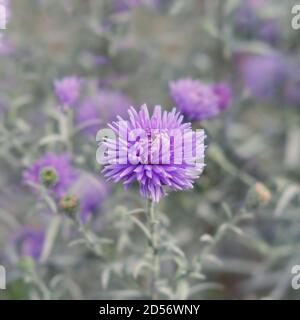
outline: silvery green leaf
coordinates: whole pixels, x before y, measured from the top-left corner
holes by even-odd
[[[212,254],[205,254],[205,256],[203,256],[203,259],[219,266],[222,266],[223,264],[222,260],[221,260],[216,256]]]
[[[206,276],[205,275],[201,273],[198,273],[194,272],[196,273],[192,273],[191,272],[190,277],[193,278],[200,280],[205,280],[206,278]]]
[[[101,276],[101,280],[103,289],[107,289],[107,287],[108,287],[111,275],[111,270],[109,268],[105,268],[102,272]]]
[[[222,207],[226,215],[228,220],[230,220],[233,216],[233,214],[228,204],[224,202],[222,203]]]
[[[241,42],[243,41],[237,42],[235,43],[233,49],[234,52],[237,53],[245,53],[250,54],[248,53],[257,54],[270,54],[268,53],[272,52],[270,46],[263,42],[252,40],[254,41]]]
[[[56,239],[58,234],[61,223],[61,217],[59,216],[53,216],[47,229],[46,234],[46,235],[41,255],[40,260],[41,263],[45,263],[48,258],[50,255]]]
[[[77,239],[70,241],[68,245],[71,247],[77,246],[78,245],[82,245],[86,243],[86,241],[82,238],[78,239]]]
[[[299,144],[300,138],[300,129],[297,127],[296,127],[289,129],[289,130],[287,134],[287,140],[285,148],[285,165],[288,169],[292,170],[296,170],[299,168],[300,158],[300,142]]]
[[[222,284],[211,282],[205,282],[207,283],[202,283],[191,287],[189,297],[192,297],[199,293],[201,293],[205,291],[211,290],[215,290],[220,291],[224,290],[224,288]]]
[[[145,213],[145,209],[141,208],[137,208],[139,209],[135,209],[130,211],[125,214],[129,215],[133,215],[141,213]]]
[[[241,2],[241,0],[228,0],[226,1],[225,2],[224,9],[224,13],[227,15],[231,14],[240,4]]]
[[[147,228],[140,220],[133,216],[130,216],[130,218],[143,232],[149,240],[151,240],[151,236]]]
[[[187,9],[190,4],[191,1],[189,0],[183,1],[179,0],[175,0],[169,11],[169,15],[174,16],[175,16],[183,12]]]
[[[172,242],[168,242],[166,245],[168,248],[169,249],[173,252],[179,255],[180,257],[185,258],[185,253],[177,246],[173,243]]]
[[[229,225],[228,228],[229,229],[231,230],[238,235],[241,236],[245,235],[244,231],[240,228],[237,228],[239,227],[233,225]]]
[[[148,262],[142,260],[138,263],[136,265],[133,271],[133,275],[134,279],[137,279],[140,274],[140,273],[144,267],[145,268],[151,269],[151,267]]]
[[[187,281],[181,280],[177,285],[176,291],[176,295],[177,299],[182,300],[186,300],[188,298],[190,290],[189,289],[189,285]]]
[[[47,145],[53,143],[59,142],[63,142],[64,140],[64,139],[61,135],[55,134],[51,134],[53,135],[49,135],[44,137],[38,142],[39,146],[42,146]]]
[[[277,217],[281,216],[284,212],[285,209],[288,205],[293,199],[297,194],[300,194],[300,189],[299,185],[294,184],[296,185],[291,185],[288,187],[286,189],[282,194],[278,202],[274,212],[274,216]]]
[[[210,243],[214,242],[213,241],[213,237],[212,236],[208,234],[205,234],[201,236],[200,239],[201,242]]]

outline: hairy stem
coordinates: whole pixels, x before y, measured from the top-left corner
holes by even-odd
[[[158,294],[156,285],[159,277],[160,271],[160,260],[158,247],[159,245],[159,233],[157,232],[157,228],[158,222],[156,218],[156,214],[155,210],[154,201],[152,200],[148,200],[147,207],[147,214],[148,224],[150,235],[150,239],[149,244],[151,252],[151,258],[152,266],[151,264],[150,285],[150,293],[151,297],[153,300],[158,299]]]
[[[79,232],[82,236],[86,242],[88,249],[96,256],[100,258],[104,258],[103,257],[102,253],[94,238],[92,233],[90,233],[80,221],[81,220],[76,220],[75,223],[77,227]]]

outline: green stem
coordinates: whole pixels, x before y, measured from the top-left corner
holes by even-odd
[[[93,234],[90,233],[80,221],[75,221],[75,222],[77,226],[78,230],[86,242],[87,246],[91,252],[93,252],[94,255],[100,258],[103,258],[103,255],[101,250],[95,241]]]
[[[40,290],[42,293],[44,301],[45,300],[50,300],[51,298],[51,293],[49,289],[48,289],[46,285],[41,278],[40,279],[36,272],[37,271],[34,271],[33,278],[36,285]]]
[[[73,153],[72,136],[73,134],[73,120],[74,118],[73,111],[69,109],[63,114],[60,114],[59,122],[60,124],[60,133],[65,144],[68,152],[71,154]]]
[[[158,250],[159,244],[159,235],[157,231],[157,226],[158,222],[156,218],[156,214],[153,200],[148,200],[147,207],[147,216],[150,235],[149,248],[150,246],[151,254],[151,258],[152,262],[150,278],[150,294],[152,299],[154,300],[158,299],[158,294],[156,285],[159,277],[160,271],[160,259]]]
[[[45,263],[50,255],[56,239],[58,234],[61,223],[61,217],[56,215],[54,215],[50,223],[46,233],[46,237],[44,243],[40,260],[41,263]]]

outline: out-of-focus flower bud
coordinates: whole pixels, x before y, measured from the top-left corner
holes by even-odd
[[[54,186],[58,180],[58,174],[56,170],[52,167],[45,167],[40,170],[40,179],[43,184],[44,185],[48,188]]]
[[[63,212],[67,214],[69,216],[73,218],[79,207],[80,202],[78,197],[74,195],[66,195],[60,200],[59,205]]]
[[[26,272],[30,272],[35,269],[35,263],[34,259],[30,256],[24,256],[19,260],[18,264],[20,269]]]
[[[272,197],[272,193],[271,192],[263,183],[258,182],[254,184],[254,185],[249,191],[246,202],[248,206],[252,208],[259,207],[267,205],[270,201]]]

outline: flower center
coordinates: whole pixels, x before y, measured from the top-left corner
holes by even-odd
[[[170,138],[166,130],[161,130],[158,132],[154,132],[148,133],[147,136],[142,138],[135,143],[136,147],[136,155],[140,163],[145,164],[156,164],[160,163],[163,152],[164,147],[166,147],[170,145]],[[168,150],[171,148],[169,147]]]

